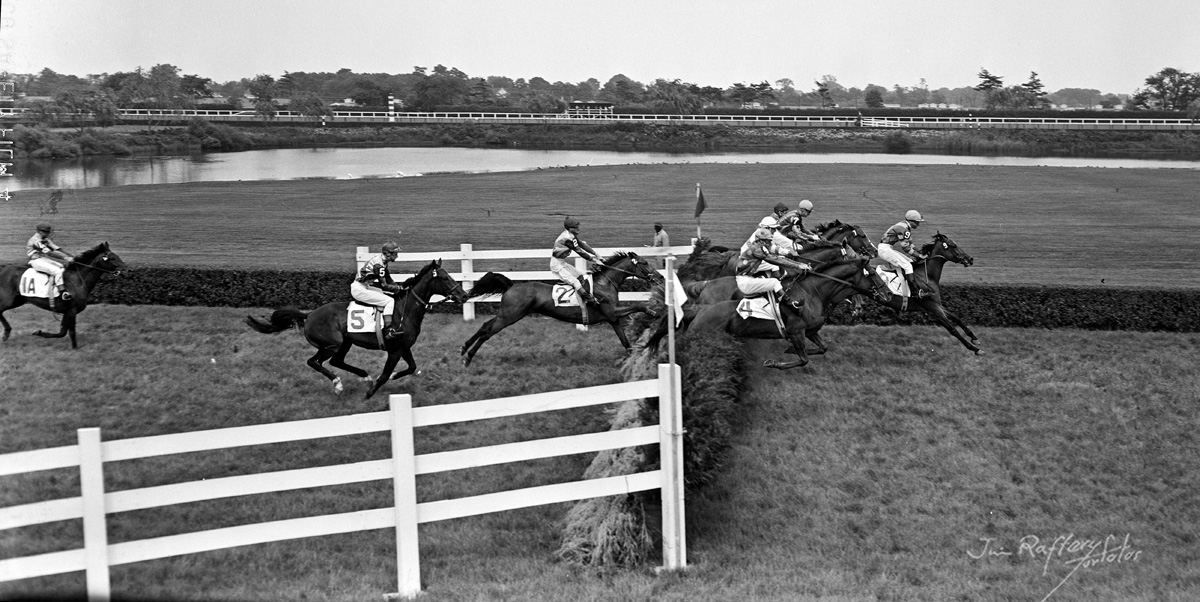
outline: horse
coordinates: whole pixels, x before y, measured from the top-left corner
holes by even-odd
[[[808,355],[823,354],[828,350],[819,335],[828,311],[855,293],[869,294],[880,300],[891,297],[884,281],[874,272],[867,269],[869,258],[859,258],[837,261],[823,266],[813,271],[784,277],[784,290],[791,298],[805,300],[799,308],[784,303],[779,307],[782,326],[770,319],[744,318],[737,312],[738,300],[730,300],[685,309],[680,331],[720,330],[740,338],[785,339],[792,345],[787,351],[799,356],[797,361],[788,363],[766,360],[763,366],[784,369],[805,366],[808,362]],[[664,317],[655,332],[647,341],[647,348],[655,349],[670,327]],[[814,352],[808,352],[804,342],[806,338],[818,346]]]
[[[49,298],[25,296],[19,291],[19,282],[27,267],[20,265],[11,265],[0,268],[0,323],[3,327],[2,341],[8,340],[12,329],[3,312],[27,303],[63,316],[58,334],[36,331],[34,335],[47,338],[59,338],[69,335],[73,350],[78,348],[76,333],[76,316],[87,307],[92,291],[103,275],[109,273],[119,276],[128,268],[122,259],[104,242],[79,254],[65,267],[63,276],[64,290],[71,295],[69,300],[57,299],[52,307]]]
[[[978,355],[982,355],[978,338],[958,316],[943,307],[939,280],[946,262],[954,262],[969,268],[973,263],[973,257],[966,253],[953,241],[939,231],[934,235],[932,240],[921,247],[921,252],[927,259],[915,261],[913,265],[914,273],[919,277],[923,274],[932,295],[925,297],[911,296],[905,305],[903,297],[895,296],[885,302],[875,300],[899,313],[921,310],[930,316],[968,349]]]
[[[798,260],[818,267],[829,262],[844,259],[855,259],[861,256],[872,258],[877,256],[877,251],[870,239],[860,227],[836,221],[819,227],[818,233],[827,241],[837,245],[819,245],[802,250]],[[711,304],[726,300],[742,299],[744,295],[737,286],[735,277],[730,274],[716,278],[689,282],[681,284],[690,301],[700,304]],[[723,272],[736,265],[739,254],[733,253],[730,259],[725,265]]]
[[[368,372],[345,362],[346,355],[353,346],[387,351],[387,358],[380,374],[366,394],[368,400],[387,380],[397,380],[414,372],[417,368],[411,351],[420,333],[422,321],[430,305],[432,295],[440,295],[461,304],[468,298],[460,284],[449,275],[437,260],[427,265],[417,274],[403,284],[407,290],[394,303],[392,322],[399,325],[401,334],[380,344],[380,336],[373,332],[348,332],[347,308],[351,304],[345,301],[328,303],[307,314],[295,308],[278,309],[272,313],[268,321],[262,321],[248,315],[245,321],[252,329],[265,334],[274,334],[293,327],[301,328],[306,340],[318,350],[306,363],[332,382],[335,394],[341,394],[343,390],[341,379],[322,364],[328,360],[331,365],[351,373],[365,381],[371,380]],[[408,368],[394,374],[390,373],[402,357]]]
[[[498,293],[502,296],[495,316],[483,324],[462,346],[460,352],[464,366],[469,366],[474,356],[482,344],[505,328],[532,314],[539,314],[569,323],[580,324],[603,322],[611,326],[625,349],[629,350],[631,346],[620,322],[622,318],[635,313],[648,311],[645,305],[617,307],[619,287],[628,276],[652,282],[660,277],[643,258],[632,252],[617,252],[592,269],[593,293],[604,298],[602,302],[584,306],[559,306],[553,295],[553,285],[542,282],[527,282],[515,284],[505,276],[491,272],[484,275],[471,290],[469,297]]]

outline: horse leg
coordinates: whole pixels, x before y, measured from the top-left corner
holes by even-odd
[[[609,323],[617,335],[621,344],[627,351],[631,349],[631,345],[628,340],[621,323],[619,319],[609,320]]]
[[[337,348],[331,345],[319,347],[316,353],[306,362],[310,367],[323,375],[332,382],[335,394],[340,395],[343,391],[343,386],[339,377],[325,367],[323,363],[333,356]]]
[[[70,334],[73,348],[77,348],[77,343],[75,339],[75,312],[72,310],[68,310],[63,315],[60,325],[60,330],[56,333],[44,332],[40,330],[34,332],[33,335],[45,338],[62,338]]]
[[[941,305],[936,303],[930,304],[920,302],[922,307],[926,313],[933,317],[944,329],[957,339],[969,350],[973,352],[977,355],[982,355],[982,350],[977,346],[963,336],[954,326],[947,317],[947,313]]]
[[[978,338],[964,322],[954,313],[942,307],[943,311],[949,320],[962,329],[962,330],[974,345],[979,346],[980,344]]]
[[[397,380],[415,372],[416,366],[412,352],[410,347],[406,347],[401,350],[401,357],[406,362],[407,366],[405,370],[391,374],[391,380]]]
[[[805,335],[807,339],[817,346],[816,350],[806,351],[807,355],[818,355],[825,354],[828,348],[827,348],[819,334],[819,331],[814,331]]]
[[[474,356],[483,343],[502,330],[520,319],[519,315],[515,318],[511,318],[506,315],[497,315],[482,326],[463,346],[461,352],[464,367],[469,366]]]
[[[366,380],[371,380],[368,372],[362,369],[348,364],[344,361],[353,344],[349,341],[344,341],[341,345],[329,360],[331,365],[351,373],[360,378]]]
[[[367,399],[371,398],[378,389],[392,377],[392,372],[399,360],[402,352],[398,350],[389,352],[383,368],[380,375],[375,381],[374,385],[369,389],[365,397]],[[411,353],[406,348],[405,353]]]
[[[650,313],[650,312],[647,306],[643,304],[642,304],[618,308],[611,312],[616,319],[620,319],[636,313]]]
[[[5,308],[0,310],[0,323],[3,327],[3,333],[0,337],[0,341],[7,341],[10,337],[12,328],[9,322],[3,317],[3,312],[10,308]]]
[[[794,353],[799,356],[797,361],[793,362],[782,362],[768,359],[763,362],[764,367],[776,368],[781,370],[804,366],[809,362],[806,351],[804,340],[804,330],[793,334],[788,330],[786,338],[791,344]]]

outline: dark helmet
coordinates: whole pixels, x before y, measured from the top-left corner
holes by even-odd
[[[52,233],[53,227],[49,224],[43,223],[36,226],[36,231],[39,232],[48,234]]]
[[[388,254],[395,255],[400,250],[397,243],[393,241],[388,241],[382,245],[382,252]]]
[[[784,212],[788,210],[788,206],[782,202],[778,202],[774,207],[774,212]]]
[[[568,229],[573,228],[577,228],[581,225],[579,220],[573,217],[567,217],[564,221],[564,228]]]

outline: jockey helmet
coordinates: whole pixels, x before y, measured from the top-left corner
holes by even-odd
[[[53,227],[48,224],[43,223],[36,226],[36,231],[42,233],[49,234],[53,231]]]
[[[813,205],[811,201],[806,199],[801,201],[798,206],[798,209],[802,210],[806,210],[811,212],[813,209]]]
[[[568,229],[573,228],[577,228],[581,225],[579,220],[573,217],[567,217],[564,221],[564,228]]]
[[[905,219],[909,221],[920,222],[924,221],[921,215],[918,211],[914,210],[909,210],[905,215]]]
[[[755,239],[759,239],[770,240],[773,236],[771,232],[768,228],[760,228],[755,231],[754,236]]]
[[[762,219],[758,225],[758,228],[773,228],[777,227],[777,221],[774,217],[767,216]]]
[[[775,204],[774,209],[775,212],[786,212],[788,209],[787,205],[781,202]]]
[[[382,252],[386,254],[395,255],[399,250],[398,244],[393,241],[388,241],[382,245]]]

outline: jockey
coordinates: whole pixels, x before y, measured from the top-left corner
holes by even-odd
[[[567,259],[572,251],[584,259],[597,263],[602,263],[601,259],[594,250],[584,241],[578,239],[581,224],[579,220],[573,217],[567,217],[564,221],[564,231],[555,239],[551,253],[550,270],[564,283],[572,286],[584,301],[590,303],[600,303],[605,300],[602,295],[598,298],[585,289],[580,279],[583,275]]]
[[[780,257],[772,239],[773,235],[771,228],[759,228],[741,248],[736,273],[736,282],[740,291],[747,295],[757,295],[771,291],[778,293],[780,303],[788,303],[798,308],[800,304],[789,298],[784,290],[780,279],[773,274],[777,266],[798,267],[805,270],[810,269],[809,265],[789,261]]]
[[[382,253],[373,257],[364,264],[351,284],[351,296],[357,301],[364,304],[382,308],[384,315],[390,318],[393,312],[395,299],[393,295],[403,291],[403,287],[393,281],[388,269],[388,264],[397,258],[399,249],[397,243],[390,241],[383,244]],[[396,324],[390,324],[384,338],[391,339],[399,336],[400,332]]]
[[[40,272],[50,275],[53,281],[53,287],[57,290],[61,290],[64,284],[63,277],[66,265],[73,261],[74,257],[62,250],[50,237],[53,230],[51,225],[43,223],[36,226],[36,233],[27,241],[26,252],[29,259],[29,266]],[[64,291],[61,296],[65,301],[71,298],[70,293]]]
[[[917,228],[924,221],[920,213],[915,210],[909,210],[905,215],[905,220],[890,227],[884,234],[878,249],[878,256],[896,267],[898,271],[902,273],[910,288],[910,291],[920,297],[928,296],[929,290],[916,286],[912,265],[913,258],[924,258],[914,248],[911,241],[911,231]]]
[[[816,233],[805,228],[803,224],[803,218],[807,217],[812,213],[813,207],[813,203],[806,199],[799,202],[797,210],[789,211],[779,218],[778,223],[781,231],[791,239],[807,241],[817,241],[820,237]]]

